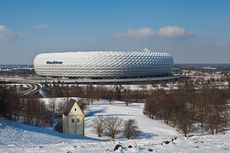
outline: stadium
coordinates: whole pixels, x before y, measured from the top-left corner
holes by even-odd
[[[99,51],[95,51],[85,52],[79,51],[77,52],[49,53],[42,53],[37,55],[34,60],[34,66],[36,74],[40,76],[49,77],[55,77],[78,78],[103,79],[118,79],[137,78],[160,77],[168,77],[172,76],[173,61],[173,57],[167,53],[149,52],[125,52]]]

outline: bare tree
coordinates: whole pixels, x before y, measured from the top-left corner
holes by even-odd
[[[113,139],[115,139],[117,135],[121,130],[122,125],[123,121],[121,118],[117,117],[106,117],[105,120],[105,135],[111,137]]]
[[[58,85],[60,84],[57,84],[53,83],[53,90],[52,95],[55,97],[64,97],[64,94],[63,89]]]
[[[54,98],[53,97],[49,103],[49,107],[50,113],[49,112],[50,118],[50,126],[53,126],[54,121],[54,117],[56,113],[56,102]]]
[[[20,113],[22,105],[20,104],[22,104],[19,97],[20,96],[17,92],[17,90],[15,86],[13,87],[7,87],[4,85],[0,85],[0,115],[1,115],[8,118],[9,119],[16,119],[17,115]]]
[[[189,110],[185,110],[180,112],[177,114],[177,127],[178,131],[179,131],[185,135],[183,136],[187,136],[192,130],[192,128],[194,123],[193,116],[195,115],[191,113],[193,112],[189,112]]]
[[[104,126],[105,120],[103,119],[106,119],[102,116],[99,116],[93,119],[93,127],[94,127],[96,132],[99,138],[100,137],[101,137],[105,129],[105,124]]]
[[[123,93],[121,98],[123,98],[121,100],[125,101],[126,105],[127,106],[128,106],[130,102],[132,97],[131,92],[132,91],[128,88],[129,89],[125,89],[124,92],[125,93]]]
[[[104,98],[109,100],[110,105],[111,103],[114,98],[114,92],[110,89],[111,90],[106,90],[105,93],[105,97]]]
[[[6,116],[7,112],[7,103],[9,95],[10,94],[5,85],[1,85],[0,88],[0,114],[4,116]]]
[[[63,98],[61,102],[57,104],[57,111],[56,109],[57,114],[62,115],[60,114],[64,113],[66,107],[69,101],[69,98]]]
[[[128,139],[136,137],[138,135],[139,129],[137,123],[134,119],[130,119],[126,121],[124,121],[124,125],[123,130],[124,134]]]
[[[121,99],[121,97],[122,85],[116,85],[115,87],[116,99],[119,100]]]

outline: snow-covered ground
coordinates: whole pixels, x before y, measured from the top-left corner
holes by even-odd
[[[142,103],[133,103],[128,106],[126,106],[124,102],[115,101],[111,103],[110,105],[108,101],[103,101],[95,102],[86,110],[86,116],[85,123],[86,129],[85,131],[87,136],[93,137],[97,137],[92,130],[93,130],[92,126],[92,120],[95,116],[99,115],[112,116],[117,116],[125,120],[130,119],[134,119],[137,121],[138,125],[139,128],[142,133],[140,138],[150,138],[158,136],[173,136],[177,135],[177,133],[174,128],[171,127],[160,121],[153,120],[149,118],[143,114],[143,110],[144,104]]]
[[[24,153],[28,152],[31,153],[42,152],[46,153],[50,152],[67,153],[68,151],[73,153],[84,152],[94,153],[113,152],[115,146],[119,144],[123,146],[114,152],[182,152],[190,153],[195,152],[230,152],[230,134],[228,131],[226,134],[214,135],[194,136],[187,138],[184,137],[173,128],[165,124],[161,121],[153,120],[143,115],[143,104],[138,103],[134,103],[127,107],[123,102],[114,101],[111,105],[105,99],[98,102],[95,102],[86,109],[86,114],[85,123],[86,128],[85,130],[86,136],[68,135],[56,132],[51,129],[47,129],[35,127],[0,119],[0,153],[6,153],[10,152],[15,153]],[[104,137],[102,139],[98,139],[91,126],[93,118],[98,115],[117,116],[126,120],[131,118],[136,120],[141,131],[140,137],[130,140],[123,138],[118,139],[114,141],[111,141]]]

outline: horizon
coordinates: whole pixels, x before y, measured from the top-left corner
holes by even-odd
[[[170,53],[173,56],[175,64],[191,63],[192,64],[218,64],[228,64],[230,60],[230,31],[228,30],[230,26],[230,20],[228,20],[230,1],[226,0],[218,1],[203,0],[203,1],[198,0],[190,1],[176,0],[172,1],[168,0],[154,1],[127,0],[107,1],[102,0],[94,1],[83,0],[78,1],[72,0],[67,1],[57,0],[52,0],[48,1],[42,0],[37,1],[23,0],[20,1],[6,0],[1,2],[0,9],[0,63],[5,64],[32,64],[36,55],[43,52],[51,53],[52,52],[59,52],[79,50],[117,50],[130,51],[134,50],[141,51],[145,50]]]
[[[230,65],[230,63],[174,63],[174,67],[176,65]],[[32,66],[35,64],[33,63],[31,64],[0,64],[0,66]]]

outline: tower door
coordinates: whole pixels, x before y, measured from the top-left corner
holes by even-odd
[[[69,117],[68,128],[68,133],[71,134],[75,134],[76,132],[76,120],[74,116],[70,116],[72,117]]]

